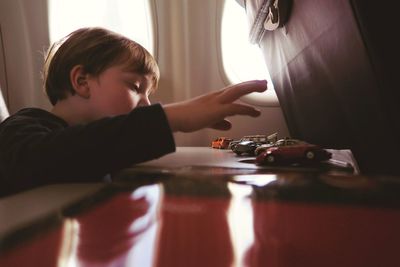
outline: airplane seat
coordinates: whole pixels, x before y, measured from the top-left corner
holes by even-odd
[[[301,139],[330,148],[342,149],[351,148],[363,174],[379,174],[400,175],[398,164],[400,148],[400,96],[399,87],[395,79],[399,61],[399,43],[394,36],[398,31],[396,26],[397,10],[392,2],[379,3],[371,0],[295,0],[289,1],[279,0],[239,0],[245,8],[251,25],[250,40],[258,44],[263,52],[279,101],[292,137]],[[290,3],[289,16],[285,25],[276,29],[268,29],[266,22],[260,24],[260,18],[265,10],[266,5],[277,5],[282,5],[286,2]]]

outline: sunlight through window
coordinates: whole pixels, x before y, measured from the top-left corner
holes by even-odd
[[[83,27],[103,27],[124,35],[134,40],[142,45],[152,54],[154,54],[153,33],[150,8],[148,0],[60,0],[48,0],[49,8],[49,26],[50,40],[52,43],[60,39],[76,29]]]
[[[250,95],[249,100],[255,104],[264,105],[278,104],[277,98],[273,89],[273,85],[267,68],[265,64],[264,57],[259,46],[249,43],[249,28],[247,16],[245,10],[234,0],[226,0],[224,6],[221,28],[221,43],[223,66],[227,77],[231,83],[237,83],[249,80],[258,79],[266,79],[268,82],[268,89],[266,93],[260,94],[254,94]]]

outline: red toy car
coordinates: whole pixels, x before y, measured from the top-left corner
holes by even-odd
[[[263,144],[259,146],[255,149],[254,154],[257,156],[266,151],[268,148],[273,147],[290,146],[302,144],[305,144],[305,142],[300,140],[289,138],[283,138],[285,139],[281,139],[275,142],[269,142],[265,144]]]
[[[223,149],[228,149],[230,142],[234,140],[233,139],[225,137],[220,137],[212,141],[212,145],[211,146],[212,148]]]
[[[317,145],[304,142],[300,142],[300,143],[292,145],[282,146],[276,146],[268,148],[264,152],[257,156],[256,160],[256,164],[261,165],[277,165],[281,164],[304,163],[314,163],[330,159],[331,157],[331,153],[323,149]]]

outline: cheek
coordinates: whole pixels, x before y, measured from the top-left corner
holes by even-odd
[[[95,100],[97,108],[99,108],[103,116],[111,116],[124,114],[128,113],[137,106],[138,100],[134,93],[131,93],[130,91],[120,87],[118,88],[114,88],[114,90],[108,90],[109,88],[105,89],[99,94],[97,99]]]
[[[130,91],[124,91],[126,92],[122,92],[113,99],[112,104],[113,108],[120,114],[128,113],[138,105],[139,98],[133,93],[128,92]]]

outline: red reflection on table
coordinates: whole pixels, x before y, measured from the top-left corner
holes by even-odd
[[[29,240],[25,241],[14,248],[6,251],[0,255],[0,266],[3,267],[28,266],[32,266],[51,267],[58,266],[58,261],[59,251],[62,235],[62,227],[57,227],[56,229],[52,229],[44,232],[40,234]]]
[[[120,193],[108,201],[75,218],[79,226],[71,229],[63,240],[77,240],[65,242],[69,245],[68,253],[64,253],[63,260],[66,266],[193,266],[231,266],[233,261],[232,243],[227,222],[227,209],[230,203],[230,197],[189,197],[164,195],[160,187],[148,186],[136,190],[132,195],[127,193]]]
[[[49,231],[8,251],[0,256],[0,266],[138,266],[142,267],[153,266],[256,266],[284,266],[363,266],[400,266],[398,251],[400,247],[400,210],[394,209],[338,204],[331,204],[261,200],[252,198],[252,187],[239,185],[229,187],[232,196],[181,196],[164,193],[163,185],[151,185],[138,188],[132,192],[121,192],[75,217],[65,219],[64,227]]]
[[[156,185],[152,185],[139,188],[132,193],[125,192],[118,194],[109,200],[97,206],[85,213],[75,218],[79,226],[77,230],[71,232],[77,239],[75,248],[71,247],[69,255],[65,262],[70,262],[74,266],[152,266],[153,255],[154,251],[158,226],[158,209],[161,195],[160,186]]]
[[[162,205],[162,225],[158,243],[158,248],[156,258],[156,266],[189,266],[193,267],[214,266],[222,267],[227,266],[232,266],[233,260],[233,251],[227,219],[227,212],[230,202],[230,198],[210,197],[181,197],[166,196]]]
[[[345,205],[338,205],[286,202],[253,202],[255,241],[252,247],[247,253],[245,266],[303,266],[314,267],[360,266],[365,267],[372,266],[400,266],[399,250],[400,246],[400,211],[382,208],[373,208]]]

